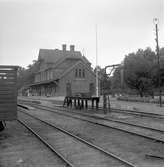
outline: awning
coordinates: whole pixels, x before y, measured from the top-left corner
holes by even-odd
[[[28,85],[28,87],[36,86],[43,85],[52,84],[56,84],[57,86],[58,82],[59,79],[55,79],[57,80],[51,80],[43,81],[35,83]]]

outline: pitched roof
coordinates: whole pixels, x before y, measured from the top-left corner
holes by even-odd
[[[44,70],[52,68],[56,69],[60,68],[61,63],[67,59],[77,59],[77,60],[82,62],[90,68],[91,64],[84,55],[83,57],[81,53],[82,52],[76,51],[71,51],[55,49],[56,50],[52,49],[40,49],[39,53],[38,60],[43,61],[45,63],[50,65],[45,66],[45,68],[44,69],[40,69],[37,73],[41,72],[42,71],[46,71]],[[60,71],[56,71],[56,75],[57,79],[61,74],[62,76],[62,73],[66,71],[71,67],[67,67],[61,71],[61,68]]]
[[[49,64],[51,64],[46,67],[47,68],[45,69],[53,68],[57,68],[57,66],[59,66],[64,60],[69,58],[72,59],[78,59],[82,61],[89,66],[91,65],[91,64],[85,56],[82,56],[81,52],[79,51],[62,50],[56,49],[40,49],[39,52],[38,60],[40,61],[44,61],[44,63]],[[42,71],[46,70],[44,69],[41,70],[40,69],[37,73]]]
[[[87,59],[87,58],[81,55],[81,52],[77,51],[65,51],[57,49],[40,49],[39,53],[38,60],[44,60],[46,64],[47,63],[57,63],[59,60],[67,58],[80,58],[80,59],[82,58],[85,62],[86,63],[90,63]]]
[[[39,52],[38,60],[43,60],[47,63],[53,63],[57,61],[65,55],[59,50],[57,49],[54,50],[50,49],[40,49]]]
[[[86,67],[84,68],[87,69],[95,78],[96,76],[96,75],[92,70],[90,66],[89,68],[86,64],[82,64],[82,63],[83,62],[79,61],[76,63],[71,67],[64,72],[58,79],[60,79],[66,75],[68,73],[74,69],[75,67],[80,65],[81,64]]]

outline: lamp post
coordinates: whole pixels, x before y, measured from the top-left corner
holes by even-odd
[[[161,70],[160,65],[160,59],[159,50],[158,35],[158,22],[159,22],[158,18],[154,18],[153,21],[155,25],[155,29],[156,37],[155,39],[156,43],[156,52],[158,60],[158,80],[159,94],[159,100],[160,108],[162,106],[162,102],[161,91],[161,81],[160,68]]]

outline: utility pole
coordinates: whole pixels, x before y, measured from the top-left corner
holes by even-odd
[[[97,24],[96,26],[96,97],[99,97],[99,91],[98,88],[99,90],[98,77],[98,52],[97,39]]]
[[[162,100],[161,91],[162,93],[161,88],[161,77],[160,70],[161,72],[160,61],[159,49],[158,36],[158,22],[159,22],[158,18],[154,18],[153,23],[154,21],[155,26],[155,30],[156,36],[155,40],[156,42],[156,52],[158,60],[157,62],[158,64],[158,80],[159,94],[159,102],[161,108],[162,105]]]

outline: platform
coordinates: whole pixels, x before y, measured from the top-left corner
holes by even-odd
[[[145,103],[137,102],[131,102],[119,101],[114,98],[111,98],[110,100],[111,104],[112,109],[113,108],[122,109],[126,109],[142,112],[152,113],[164,115],[164,104],[161,108],[158,104]],[[48,101],[53,103],[57,102],[57,104],[62,105],[63,105],[64,97],[60,96],[61,97],[47,97],[35,96],[25,97],[21,96],[23,97],[18,97],[18,99],[31,100],[41,101],[45,103],[47,102],[45,101],[49,102]],[[101,107],[103,106],[103,102],[101,97],[100,100],[99,106]]]

